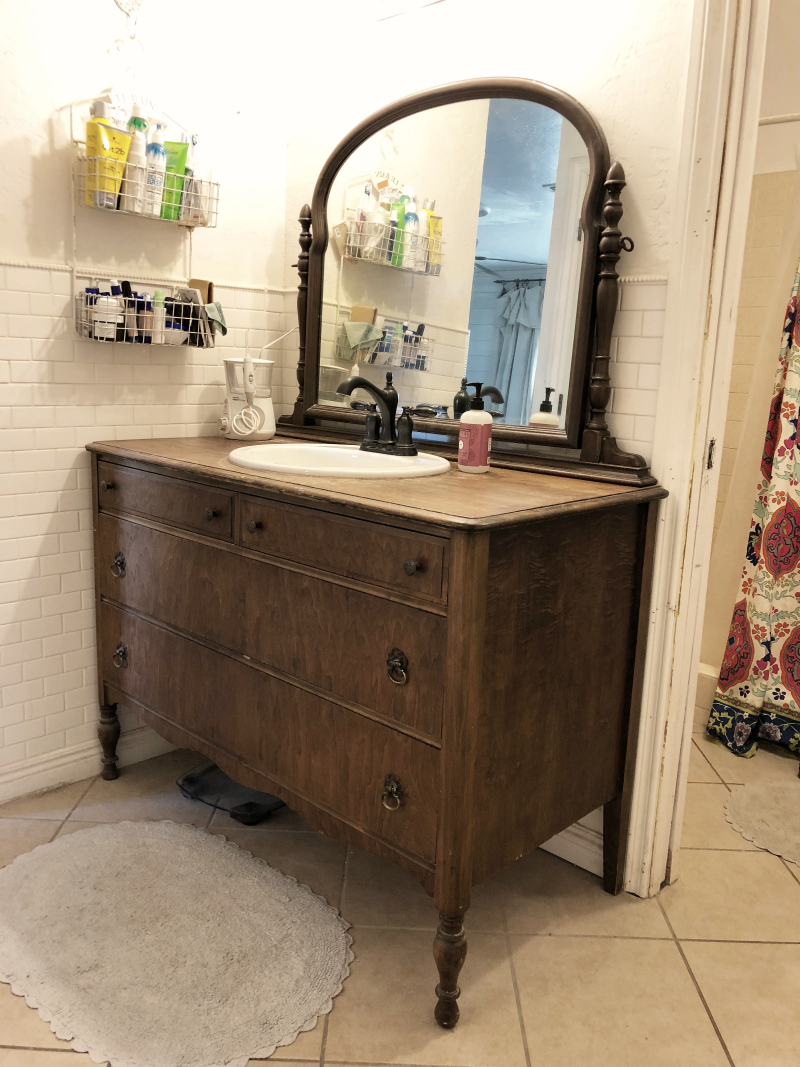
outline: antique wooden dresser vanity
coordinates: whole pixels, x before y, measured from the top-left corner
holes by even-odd
[[[210,437],[92,444],[99,681],[104,777],[115,778],[118,703],[129,706],[170,742],[205,754],[245,785],[276,794],[327,835],[400,863],[433,895],[441,918],[433,947],[438,973],[436,1019],[447,1028],[457,1023],[458,976],[467,950],[463,924],[472,887],[602,805],[604,813],[604,886],[612,894],[621,889],[633,775],[652,554],[660,490],[641,459],[618,450],[605,425],[610,337],[617,292],[621,167],[610,172],[603,137],[575,100],[534,83],[498,80],[452,86],[456,100],[506,97],[548,103],[585,132],[591,165],[581,217],[585,239],[563,428],[498,427],[492,470],[484,476],[459,473],[405,480],[300,477],[249,470],[229,461],[232,442]],[[368,120],[334,153],[302,218],[300,398],[270,448],[295,438],[358,442],[365,415],[347,406],[325,406],[318,397],[327,191],[350,149],[391,120],[425,110],[446,98],[443,90],[410,98]],[[424,446],[453,456],[453,421],[444,419]],[[530,452],[530,445],[558,445],[581,453]]]

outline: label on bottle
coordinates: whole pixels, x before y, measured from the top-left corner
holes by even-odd
[[[492,428],[492,423],[460,423],[459,440],[458,465],[464,467],[479,467],[489,465],[490,440]]]

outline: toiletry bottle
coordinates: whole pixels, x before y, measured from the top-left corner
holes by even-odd
[[[428,250],[430,227],[430,217],[434,201],[426,199],[422,208],[418,208],[417,212],[419,219],[419,234],[417,244],[417,254],[415,266],[415,270],[420,273],[426,273],[428,261]]]
[[[549,398],[551,393],[556,390],[548,386],[545,390],[545,400],[541,403],[540,408],[538,413],[532,413],[529,420],[529,425],[533,426],[556,427],[560,426],[558,416],[552,410],[552,403]]]
[[[463,414],[469,409],[471,398],[467,388],[468,384],[466,376],[461,381],[461,387],[458,393],[454,396],[453,405],[454,418],[458,419]]]
[[[86,126],[86,171],[85,204],[115,211],[131,139],[127,133],[116,128],[109,116],[109,108],[105,101],[97,99],[91,105],[91,117]]]
[[[138,132],[146,134],[148,123],[147,115],[139,104],[134,103],[132,107],[131,114],[127,124],[127,130],[133,136]]]
[[[124,319],[125,305],[121,287],[119,281],[111,277],[110,281],[111,297],[116,300],[118,308],[117,322],[115,334],[115,340],[119,342],[124,341],[125,337],[125,330]]]
[[[404,245],[403,265],[405,269],[417,270],[417,265],[419,238],[419,219],[416,200],[412,195],[405,207],[405,219],[404,226],[406,235]]]
[[[426,273],[433,275],[439,275],[441,271],[442,251],[442,217],[430,214],[429,221],[428,260],[426,269]]]
[[[151,134],[151,139],[146,149],[146,183],[144,193],[144,214],[157,218],[160,214],[166,168],[166,152],[163,142],[163,129],[161,124],[156,124]]]
[[[142,131],[137,130],[133,132],[120,193],[120,210],[125,212],[141,214],[144,209],[144,198],[147,172],[146,145],[145,135]]]
[[[116,341],[118,325],[122,322],[122,315],[116,298],[109,293],[103,293],[97,297],[93,310],[93,337],[97,340],[111,342]]]
[[[404,262],[404,241],[405,219],[405,202],[401,201],[393,205],[393,217],[396,212],[396,226],[393,237],[393,249],[391,259],[392,266],[397,267],[402,267]]]
[[[124,308],[124,316],[125,340],[129,343],[135,342],[137,329],[136,324],[136,299],[129,281],[123,280],[121,283],[121,289]]]
[[[485,473],[489,471],[489,456],[493,417],[484,410],[484,402],[480,395],[483,383],[467,383],[475,387],[475,395],[470,398],[470,409],[461,416],[460,421],[458,452],[458,470],[467,473]]]
[[[386,258],[386,250],[390,213],[384,200],[378,206],[367,212],[365,226],[365,240],[363,254],[363,258],[374,261],[379,261]]]
[[[152,344],[166,344],[165,331],[166,314],[164,292],[156,288],[153,295],[153,329]]]
[[[191,139],[192,153],[185,166],[182,205],[180,212],[181,220],[196,225],[205,226],[212,224],[214,207],[211,169],[203,167],[197,147],[198,141],[197,135],[193,134]]]
[[[152,301],[149,294],[143,292],[137,302],[137,321],[139,333],[139,339],[140,343],[151,344],[153,337],[153,322],[154,318]]]

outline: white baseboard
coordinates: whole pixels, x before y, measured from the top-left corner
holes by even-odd
[[[34,792],[77,781],[99,774],[101,769],[101,748],[98,741],[91,740],[27,760],[21,761],[0,769],[0,802],[17,798]],[[147,726],[139,726],[122,733],[117,748],[119,766],[125,766],[137,763],[173,750],[172,746]]]
[[[603,877],[603,831],[587,825],[582,821],[572,825],[539,847],[594,874]]]

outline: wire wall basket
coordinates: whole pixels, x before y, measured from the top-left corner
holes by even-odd
[[[418,274],[436,276],[440,274],[443,255],[441,238],[413,233],[382,222],[358,221],[356,209],[348,209],[346,222],[347,232],[343,254],[346,259],[360,259],[383,266]]]
[[[108,282],[98,284],[92,279],[93,284],[76,294],[74,300],[74,322],[77,335],[83,339],[99,342],[130,345],[139,344],[187,346],[215,348],[213,328],[204,307],[200,303],[195,290],[179,287],[163,286],[164,299],[156,305],[153,293],[138,292],[131,296],[113,295]]]
[[[80,155],[76,162],[76,192],[80,204],[102,210],[172,222],[183,226],[213,228],[217,225],[219,195],[219,184],[190,175],[180,175],[169,171],[163,174],[163,185],[150,182],[144,166],[123,163],[109,158],[90,158]]]
[[[434,344],[432,339],[412,333],[403,332],[403,323],[385,319],[383,325],[383,337],[355,350],[348,345],[344,325],[340,326],[334,354],[336,359],[345,362],[357,362],[390,368],[428,371]]]

